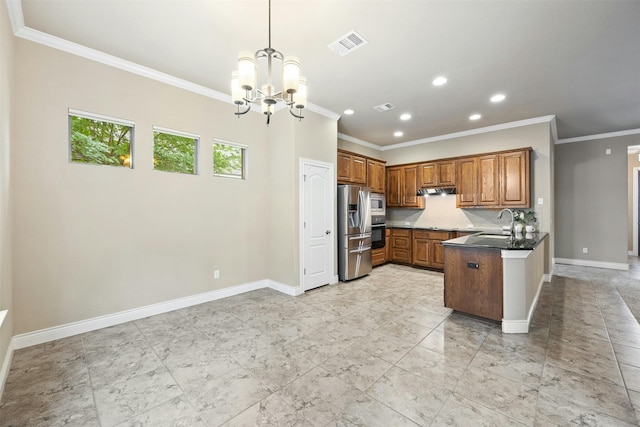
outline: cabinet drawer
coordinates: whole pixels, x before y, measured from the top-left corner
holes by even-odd
[[[414,238],[420,239],[439,240],[446,240],[450,239],[450,232],[448,231],[421,230],[414,230],[413,234]]]
[[[391,233],[393,237],[410,237],[411,233],[411,230],[409,229],[401,229],[393,228]]]
[[[392,248],[409,249],[410,249],[411,245],[411,239],[407,237],[398,237],[394,236],[393,238],[392,236]]]

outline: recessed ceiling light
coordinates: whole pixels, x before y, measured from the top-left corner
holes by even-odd
[[[473,114],[468,118],[471,120],[476,121],[474,120],[478,120],[482,117],[481,115],[476,113],[477,114]]]
[[[440,77],[435,78],[432,82],[433,85],[438,86],[444,85],[447,81],[447,78],[442,76],[438,76]]]
[[[399,137],[403,136],[403,132],[401,131],[395,131],[394,134],[395,137]]]
[[[345,115],[350,115],[354,114],[354,110],[350,109],[346,109],[344,112]]]
[[[495,94],[490,98],[491,102],[493,102],[495,103],[503,101],[506,97],[504,94]]]
[[[405,113],[400,116],[400,118],[401,120],[406,121],[412,118],[411,114],[407,113]]]

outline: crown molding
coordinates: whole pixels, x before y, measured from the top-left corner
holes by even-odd
[[[378,145],[362,140],[355,138],[345,134],[339,133],[338,134],[338,138],[366,147],[372,149],[380,151],[382,151],[382,147]]]
[[[569,143],[590,141],[594,140],[611,138],[631,135],[640,134],[640,129],[631,129],[629,130],[619,131],[600,134],[596,134],[592,135],[577,137],[561,139],[557,140],[556,144],[564,144]]]
[[[62,38],[27,27],[24,23],[21,0],[6,0],[9,15],[14,35],[21,38],[94,61],[154,80],[210,98],[233,105],[232,99],[230,95],[203,86],[118,57],[79,44]],[[339,115],[322,107],[309,103],[307,109],[335,121],[339,119]],[[261,113],[260,107],[253,105],[250,110]]]

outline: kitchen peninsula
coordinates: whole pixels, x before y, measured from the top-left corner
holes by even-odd
[[[502,322],[502,331],[506,333],[527,333],[537,302],[544,277],[544,253],[543,244],[549,233],[530,233],[514,236],[499,234],[477,233],[441,242],[444,247],[444,292],[445,306],[459,311]]]

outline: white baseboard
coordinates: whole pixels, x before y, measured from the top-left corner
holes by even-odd
[[[339,276],[337,275],[333,275],[335,276],[332,276],[330,283],[330,285],[337,284],[339,281]]]
[[[286,294],[294,296],[302,294],[302,286],[293,287],[266,279],[258,281],[172,300],[98,317],[35,331],[14,336],[12,340],[13,349],[19,349],[52,341],[139,319],[219,299],[224,298],[267,287]]]
[[[0,397],[2,395],[7,378],[10,370],[14,349],[14,343],[13,339],[11,339],[8,346],[0,372]]]
[[[554,258],[553,262],[557,264],[564,264],[571,265],[592,267],[609,269],[620,270],[629,270],[629,263],[618,263],[608,262],[589,260],[571,259],[561,258]]]

